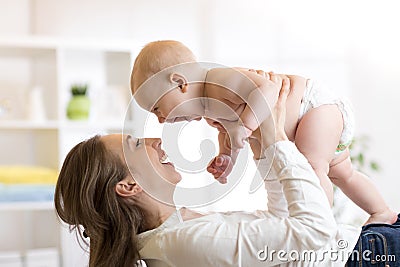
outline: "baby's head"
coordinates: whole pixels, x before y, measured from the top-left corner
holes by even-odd
[[[148,78],[166,68],[183,63],[195,62],[196,58],[190,49],[178,41],[170,40],[163,40],[161,41],[155,41],[147,44],[140,52],[135,60],[131,76],[131,86],[132,94],[134,94],[141,84],[147,80]]]
[[[173,122],[187,120],[200,119],[204,109],[199,100],[199,82],[204,83],[205,69],[200,66],[191,50],[181,43],[177,41],[166,40],[168,41],[157,41],[147,44],[140,52],[135,61],[131,76],[131,90],[138,104],[146,110],[155,113],[161,122]]]

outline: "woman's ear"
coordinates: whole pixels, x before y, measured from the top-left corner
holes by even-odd
[[[125,180],[123,180],[117,183],[115,190],[116,190],[117,194],[123,197],[127,197],[134,196],[141,192],[142,192],[142,188],[135,182],[130,179],[129,181]]]
[[[172,73],[170,77],[170,81],[176,84],[177,84],[181,91],[181,92],[186,93],[187,91],[187,81],[186,77],[181,74],[177,73]]]

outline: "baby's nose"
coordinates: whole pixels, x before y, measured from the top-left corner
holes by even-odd
[[[159,123],[163,123],[167,120],[163,117],[158,117],[158,118]]]

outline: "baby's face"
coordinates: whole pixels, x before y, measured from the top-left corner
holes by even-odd
[[[184,121],[201,120],[203,113],[204,108],[203,108],[199,99],[194,99],[190,98],[189,94],[183,92],[178,88],[170,91],[161,97],[154,106],[151,112],[157,116],[160,123],[165,123],[163,122],[171,123]]]

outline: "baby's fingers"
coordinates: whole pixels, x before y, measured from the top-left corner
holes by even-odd
[[[207,167],[207,171],[211,174],[212,174],[216,173],[216,170],[215,169],[211,167]]]
[[[269,77],[270,80],[275,83],[278,82],[278,77],[280,76],[278,76],[273,72],[272,71],[268,73]]]
[[[217,170],[214,166],[215,165],[211,164],[207,167],[207,171],[212,174],[214,174],[218,171]]]
[[[267,79],[270,79],[269,75],[270,74],[262,70],[256,70],[256,73],[261,76]]]
[[[218,156],[217,156],[215,160],[215,165],[219,167],[223,165],[224,161],[224,159],[222,157]]]
[[[248,69],[248,71],[255,73],[256,73],[261,76],[269,80],[270,78],[270,76],[268,72],[266,72],[263,70]],[[271,71],[270,73],[272,73]]]

